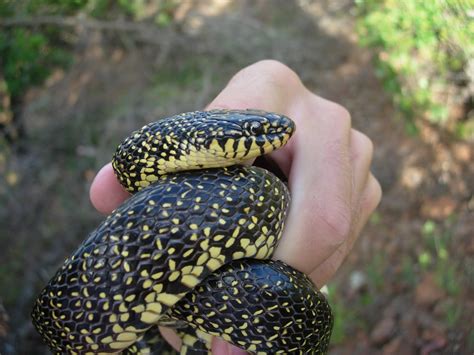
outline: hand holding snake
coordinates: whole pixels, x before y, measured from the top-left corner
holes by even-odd
[[[366,136],[350,128],[350,118],[344,109],[309,92],[291,70],[275,61],[263,61],[243,70],[233,78],[227,87],[207,109],[222,108],[256,108],[284,114],[294,119],[298,128],[291,142],[282,149],[272,153],[270,157],[287,176],[292,197],[292,203],[284,235],[274,257],[309,275],[317,285],[323,285],[334,273],[351,248],[360,231],[379,201],[381,193],[378,183],[369,171],[372,149],[371,143]],[[128,196],[118,184],[108,164],[97,176],[91,189],[91,198],[98,211],[108,213]],[[230,348],[220,341],[214,341],[213,350],[216,354],[229,352]]]
[[[365,224],[381,199],[381,187],[370,171],[373,149],[372,143],[367,136],[351,127],[350,115],[343,107],[319,97],[308,90],[292,70],[278,62],[267,60],[251,65],[237,73],[222,92],[213,101],[207,109],[224,108],[257,108],[272,112],[279,112],[292,118],[296,122],[297,130],[287,146],[269,155],[287,175],[292,196],[292,206],[283,237],[274,255],[274,259],[280,259],[308,275],[319,286],[326,284],[334,275],[350,251]],[[110,165],[106,165],[97,176],[91,188],[91,199],[95,207],[103,213],[108,213],[129,196],[116,181]],[[213,346],[217,354],[229,354],[226,344],[218,339]],[[180,342],[174,337],[175,347]]]

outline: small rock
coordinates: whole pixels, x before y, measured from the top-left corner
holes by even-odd
[[[420,305],[425,306],[431,306],[441,299],[445,296],[445,292],[437,285],[433,275],[431,274],[427,274],[416,288],[415,295],[415,302]]]
[[[389,317],[383,319],[375,326],[370,335],[371,342],[377,345],[383,344],[389,340],[395,331],[396,326],[396,322],[394,318]]]

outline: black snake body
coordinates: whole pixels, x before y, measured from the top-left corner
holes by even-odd
[[[288,189],[276,176],[261,168],[232,165],[283,146],[294,131],[293,123],[284,116],[256,111],[216,111],[182,114],[158,121],[135,132],[120,145],[112,163],[119,179],[128,190],[136,193],[102,222],[64,263],[38,298],[32,314],[35,326],[54,352],[75,354],[124,352],[145,354],[165,352],[163,342],[158,339],[158,324],[175,327],[184,342],[180,353],[207,353],[210,336],[218,336],[253,353],[324,353],[327,349],[332,326],[331,312],[326,300],[306,276],[281,262],[269,260],[282,234],[290,200]]]

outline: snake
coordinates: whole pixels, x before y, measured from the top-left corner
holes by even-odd
[[[36,299],[32,313],[33,325],[54,354],[171,354],[176,352],[161,338],[159,326],[173,327],[182,340],[180,354],[210,354],[212,337],[219,337],[253,354],[325,354],[328,348],[333,324],[333,317],[329,302],[307,275],[278,260],[270,260],[283,232],[290,205],[290,194],[286,183],[269,171],[246,163],[256,157],[268,154],[285,145],[296,130],[295,123],[285,115],[257,110],[218,109],[183,113],[156,120],[130,134],[118,147],[111,162],[118,181],[132,195],[100,223],[65,261]]]

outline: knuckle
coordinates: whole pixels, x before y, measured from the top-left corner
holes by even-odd
[[[364,145],[367,152],[372,156],[374,151],[374,145],[373,141],[367,136],[368,135],[362,134],[362,137],[364,141]]]
[[[347,108],[335,102],[322,98],[315,94],[311,94],[311,101],[314,107],[316,107],[319,113],[323,112],[322,119],[337,125],[341,130],[341,128],[346,130],[350,128],[352,119],[351,115]]]
[[[371,212],[375,210],[379,204],[382,198],[382,194],[383,194],[381,186],[377,179],[375,177],[371,176],[370,187],[368,188],[368,192],[366,198],[367,202],[366,203],[366,208]]]
[[[226,87],[216,98],[211,105],[214,108],[258,108],[270,111],[284,112],[287,108],[287,103],[294,99],[301,92],[304,87],[296,73],[284,64],[274,60],[262,60],[242,69],[231,78]]]
[[[343,106],[339,104],[335,103],[333,103],[334,107],[333,107],[335,115],[341,121],[346,125],[350,127],[351,125],[352,118],[350,112]]]
[[[291,81],[295,81],[299,82],[299,78],[297,74],[290,68],[286,65],[276,60],[268,59],[267,60],[263,60],[256,63],[256,65],[260,66],[265,73],[269,76],[279,81],[286,82]]]
[[[234,75],[231,81],[232,83],[251,80],[260,80],[269,83],[286,86],[290,83],[295,84],[300,84],[300,79],[296,73],[286,65],[276,60],[270,59],[266,59],[257,62],[249,66],[242,69]]]
[[[380,183],[377,179],[374,178],[375,182],[375,194],[377,202],[377,204],[381,201],[383,194],[383,190]]]
[[[355,130],[354,129],[354,133],[356,138],[356,144],[360,147],[360,151],[367,155],[371,157],[373,156],[374,149],[374,145],[371,139],[366,135],[359,131]]]
[[[328,166],[332,166],[333,170],[338,172],[339,176],[347,181],[351,180],[351,174],[352,170],[351,165],[351,158],[347,149],[347,143],[341,139],[336,139],[330,140],[326,143],[326,150],[324,159],[324,163]]]

